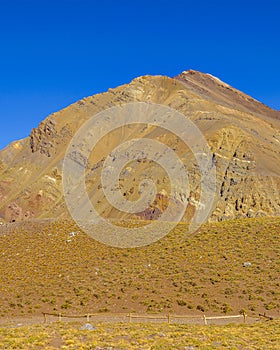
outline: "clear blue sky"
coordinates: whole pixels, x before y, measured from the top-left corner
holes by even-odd
[[[28,136],[32,127],[36,127],[47,115],[58,110],[83,97],[97,93],[130,81],[136,76],[149,74],[178,75],[182,70],[194,69],[214,75],[272,107],[280,110],[280,26],[279,22],[280,4],[279,0],[253,1],[214,1],[144,0],[138,1],[114,0],[0,0],[0,112],[1,120],[0,149],[11,141]]]

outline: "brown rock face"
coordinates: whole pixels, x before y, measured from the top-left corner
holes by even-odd
[[[174,78],[159,76],[146,76],[135,79],[129,84],[112,89],[105,93],[86,98],[50,116],[32,131],[29,138],[13,143],[0,152],[0,219],[7,221],[20,221],[32,218],[61,217],[68,215],[62,192],[62,164],[68,144],[81,125],[99,112],[110,107],[130,102],[151,102],[168,106],[184,114],[191,119],[204,135],[213,153],[213,161],[217,170],[217,184],[215,205],[210,220],[222,220],[243,217],[274,216],[280,215],[280,111],[275,111],[210,75],[194,71],[187,71]],[[133,138],[145,137],[156,139],[172,148],[182,160],[188,172],[190,184],[189,204],[185,217],[186,221],[194,214],[200,197],[200,172],[190,149],[175,135],[168,134],[166,130],[146,125],[138,125],[123,127],[112,132],[103,139],[92,152],[88,160],[83,158],[81,154],[72,154],[76,161],[86,166],[86,184],[88,193],[94,206],[104,217],[117,218],[129,218],[130,216],[112,207],[105,198],[100,179],[102,167],[107,156],[118,145]],[[123,196],[133,201],[139,198],[138,184],[146,177],[157,175],[154,179],[157,187],[156,199],[150,207],[135,216],[144,219],[157,219],[170,203],[174,206],[183,202],[184,190],[178,191],[175,198],[170,198],[170,182],[165,171],[149,161],[145,160],[128,164],[121,174],[118,187]]]
[[[30,136],[30,146],[33,153],[37,152],[38,151],[42,154],[44,154],[49,157],[50,157],[57,141],[57,132],[55,126],[55,121],[51,118],[41,123],[37,129],[33,129]]]

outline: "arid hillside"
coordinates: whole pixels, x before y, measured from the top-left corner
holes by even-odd
[[[279,287],[280,253],[279,218],[258,218],[233,220],[204,225],[196,234],[188,234],[188,224],[179,224],[169,235],[152,245],[134,249],[121,249],[107,246],[92,239],[78,228],[73,222],[62,220],[54,222],[36,222],[16,223],[0,226],[0,244],[1,248],[0,263],[0,290],[1,294],[0,317],[41,315],[41,312],[58,313],[69,315],[103,312],[113,313],[124,312],[196,315],[218,315],[231,314],[236,315],[244,309],[250,317],[265,312],[269,315],[279,317],[280,310]],[[157,230],[162,230],[163,224],[158,222]]]
[[[64,218],[68,216],[62,189],[62,164],[68,144],[81,125],[99,112],[113,106],[117,106],[130,102],[151,102],[171,107],[191,119],[204,135],[213,153],[213,162],[217,171],[217,184],[215,202],[210,220],[215,221],[238,218],[269,216],[279,216],[280,209],[280,113],[275,111],[210,75],[194,71],[187,71],[174,78],[162,76],[145,76],[134,79],[131,83],[112,89],[107,92],[85,98],[49,116],[36,128],[32,130],[29,137],[11,144],[0,152],[0,220],[7,222],[21,221],[37,218]],[[200,174],[194,157],[191,152],[178,136],[170,134],[165,130],[149,125],[140,125],[121,127],[103,138],[90,155],[86,174],[86,183],[88,192],[93,204],[104,217],[117,218],[129,218],[128,214],[121,212],[109,205],[103,193],[100,178],[102,167],[107,156],[116,146],[133,138],[151,138],[163,142],[173,149],[182,160],[189,174],[190,190],[189,204],[185,216],[187,222],[196,210],[200,196]],[[134,162],[122,173],[120,180],[120,189],[124,197],[135,201],[139,194],[137,190],[143,174],[148,175],[156,172],[157,191],[155,200],[147,210],[137,215],[142,219],[154,219],[164,211],[168,202],[173,200],[170,196],[170,185],[165,172],[160,169],[154,171],[156,165],[146,160]],[[178,193],[178,202],[183,193]]]

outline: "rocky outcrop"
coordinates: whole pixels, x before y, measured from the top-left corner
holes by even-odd
[[[53,116],[49,116],[45,121],[41,122],[38,128],[32,129],[29,139],[30,141],[30,147],[33,153],[38,152],[48,157],[50,157],[57,153],[56,148],[60,145],[66,144],[70,138],[71,134],[66,124],[59,130],[57,128],[57,124],[56,120]]]
[[[30,136],[30,146],[33,153],[39,151],[40,153],[49,157],[53,154],[55,146],[57,143],[57,131],[55,125],[55,120],[50,117],[41,123],[37,129],[33,129]]]

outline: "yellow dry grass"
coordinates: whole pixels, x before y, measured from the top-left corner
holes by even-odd
[[[96,325],[95,331],[85,331],[81,330],[81,324],[75,323],[67,324],[59,323],[55,323],[48,325],[37,325],[25,327],[13,328],[0,328],[0,349],[41,349],[52,350],[58,348],[66,350],[84,350],[127,349],[151,349],[156,350],[171,349],[186,350],[197,349],[203,350],[218,349],[259,350],[263,349],[268,350],[275,350],[280,349],[279,339],[280,335],[280,323],[275,321],[271,321],[252,325],[203,326],[191,325],[142,324],[113,324],[105,323]]]

